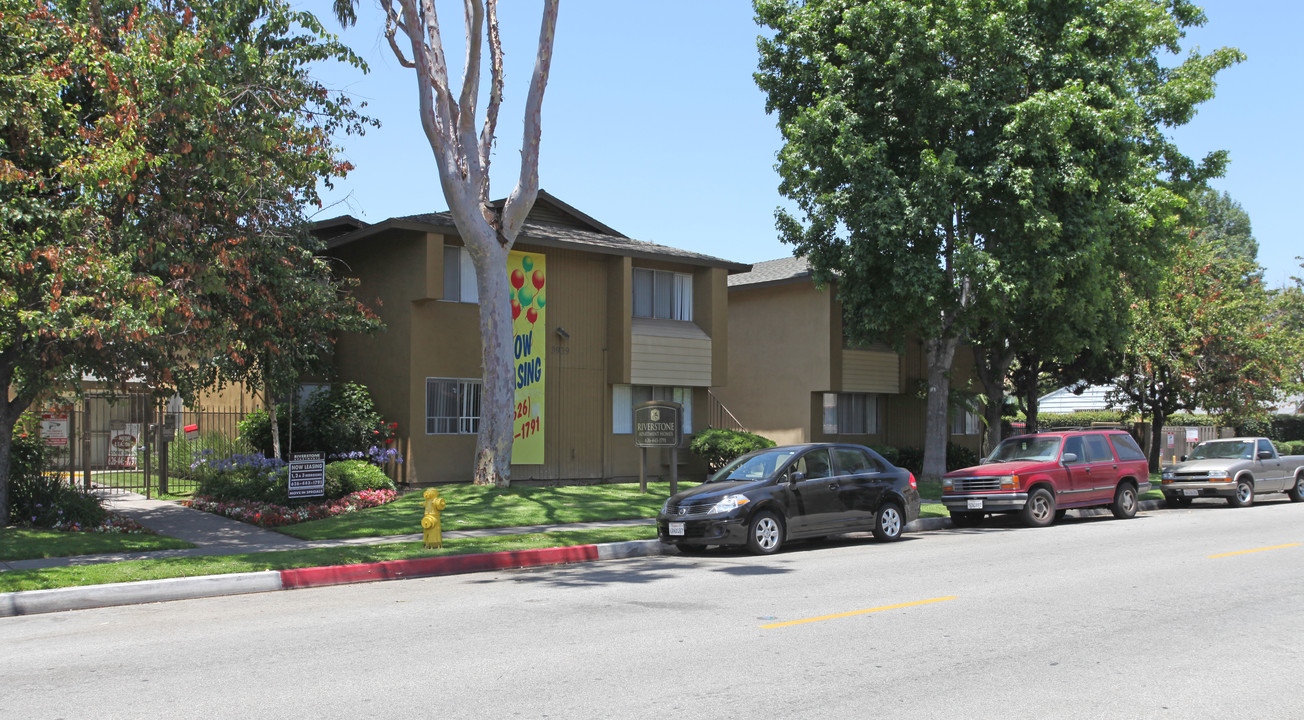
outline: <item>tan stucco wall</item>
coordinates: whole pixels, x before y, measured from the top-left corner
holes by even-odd
[[[694,310],[704,331],[726,335],[725,272],[704,271],[687,266],[518,243],[515,249],[545,255],[548,275],[548,303],[542,336],[548,345],[545,367],[545,463],[538,465],[513,465],[513,480],[526,481],[629,479],[638,477],[640,455],[631,436],[612,433],[612,383],[629,383],[631,354],[632,266],[692,272],[708,280],[694,283]],[[382,414],[400,422],[400,434],[408,438],[406,472],[411,483],[470,482],[476,436],[425,434],[426,378],[480,378],[479,305],[442,301],[444,236],[392,231],[336,252],[344,267],[360,278],[359,297],[379,296],[383,302],[381,314],[389,329],[378,338],[343,337],[335,358],[341,376],[367,384]],[[704,426],[709,400],[704,386],[693,397],[698,426]],[[701,478],[705,471],[686,449],[680,455],[682,471]],[[723,344],[713,343],[712,364],[722,363]],[[457,237],[448,237],[449,244],[461,244]]]
[[[832,383],[830,349],[830,294],[818,290],[808,282],[753,288],[736,288],[728,294],[729,349],[728,360],[728,384],[716,388],[714,393],[747,429],[782,444],[811,441],[811,392],[830,389]]]

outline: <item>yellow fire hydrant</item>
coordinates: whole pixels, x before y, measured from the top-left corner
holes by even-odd
[[[438,490],[431,488],[422,493],[425,501],[424,514],[421,523],[423,530],[423,542],[425,548],[442,548],[441,511],[446,508],[446,501],[440,497]]]

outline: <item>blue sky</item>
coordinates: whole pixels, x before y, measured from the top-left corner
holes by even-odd
[[[561,0],[551,78],[544,101],[540,186],[584,212],[634,238],[690,249],[743,263],[790,256],[791,248],[777,240],[772,213],[783,202],[773,164],[782,140],[754,82],[757,28],[749,1],[659,0],[653,3],[612,0]],[[1216,149],[1229,149],[1232,161],[1226,176],[1212,183],[1242,204],[1250,215],[1269,286],[1279,286],[1302,274],[1296,255],[1304,255],[1295,205],[1304,152],[1297,119],[1304,108],[1304,82],[1298,68],[1296,29],[1304,25],[1304,3],[1257,0],[1207,0],[1208,24],[1189,34],[1184,49],[1238,46],[1250,59],[1220,75],[1217,98],[1203,105],[1192,123],[1172,133],[1181,148],[1194,158]],[[397,64],[381,33],[382,15],[372,0],[361,0],[358,26],[340,32],[342,39],[371,65],[370,75],[323,67],[322,80],[366,103],[382,127],[341,141],[356,170],[323,196],[328,204],[318,219],[347,213],[374,223],[395,216],[446,209],[432,156],[417,119],[415,74]],[[520,117],[534,57],[541,3],[536,0],[501,0],[500,15],[506,58],[506,87],[491,175],[493,197],[506,196],[519,173]],[[439,3],[449,65],[458,76],[463,62],[461,3]],[[328,0],[309,0],[300,4],[337,29]]]

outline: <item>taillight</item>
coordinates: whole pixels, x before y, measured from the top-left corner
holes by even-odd
[[[917,482],[915,477],[912,472],[909,475],[909,484],[911,488],[917,489]]]

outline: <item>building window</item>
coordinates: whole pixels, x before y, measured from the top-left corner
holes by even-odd
[[[469,252],[463,247],[445,245],[444,250],[444,290],[443,299],[447,301],[470,303],[478,303],[478,288],[473,264]]]
[[[436,378],[427,378],[426,397],[426,434],[476,434],[479,429],[481,393],[481,380]]]
[[[952,408],[950,420],[950,434],[955,435],[976,435],[981,434],[982,420],[978,413],[968,408],[956,406]]]
[[[665,271],[636,268],[633,272],[633,315],[637,317],[693,321],[692,301],[692,275]]]
[[[823,433],[828,434],[878,434],[878,395],[867,393],[823,393]]]
[[[633,385],[613,385],[613,408],[612,425],[614,434],[633,434],[633,421],[632,417],[633,407],[641,403],[654,400],[679,402],[682,406],[684,431],[686,435],[692,433],[692,402],[693,388],[688,387]]]

